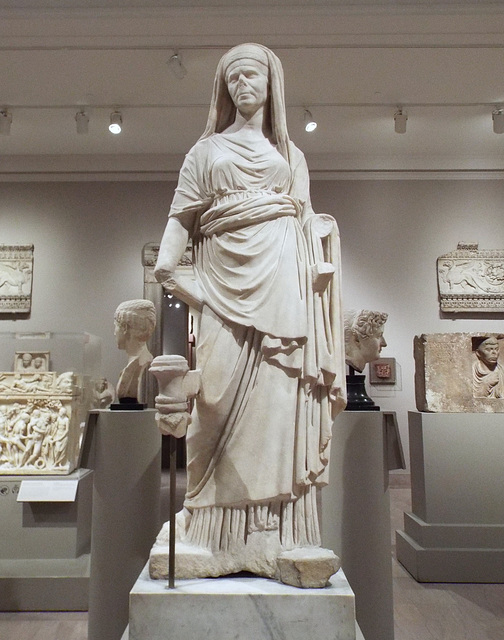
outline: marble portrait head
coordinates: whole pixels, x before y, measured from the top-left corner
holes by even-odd
[[[136,299],[123,302],[117,307],[114,317],[115,333],[118,348],[125,351],[128,357],[128,362],[126,366],[121,372],[117,386],[117,396],[122,403],[126,399],[141,400],[143,394],[142,383],[144,371],[153,359],[152,355],[149,351],[146,343],[154,331],[156,324],[156,313],[155,306],[151,301],[143,299]]]
[[[384,325],[388,317],[388,313],[366,310],[350,310],[345,312],[344,317],[345,355],[346,363],[358,371],[362,372],[366,364],[375,360],[379,357],[381,351],[387,344],[383,336],[384,329]]]
[[[156,312],[154,304],[151,301],[142,299],[123,301],[117,308],[114,315],[115,334],[118,348],[128,351],[128,347],[130,343],[145,343],[151,336],[155,328],[156,322]]]
[[[475,349],[475,354],[478,359],[485,364],[488,368],[493,369],[496,367],[499,354],[499,344],[497,338],[493,337],[484,338]]]

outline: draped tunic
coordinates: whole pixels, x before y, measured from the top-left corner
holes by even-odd
[[[331,417],[344,406],[344,364],[343,345],[335,339],[341,335],[341,307],[338,282],[315,295],[312,289],[311,266],[318,261],[339,262],[339,240],[335,223],[323,247],[312,231],[312,220],[318,218],[310,208],[308,172],[303,154],[291,143],[289,163],[268,140],[247,142],[235,134],[214,134],[198,142],[186,156],[169,216],[178,218],[193,238],[194,266],[204,303],[197,340],[196,364],[202,370],[202,383],[187,436],[188,484],[185,506],[190,510],[293,503],[307,493],[307,488],[326,483],[331,423]]]

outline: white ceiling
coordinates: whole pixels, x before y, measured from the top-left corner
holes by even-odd
[[[0,0],[0,107],[10,110],[13,120],[10,136],[0,136],[0,177],[22,179],[32,176],[91,177],[102,171],[104,175],[153,178],[171,175],[204,127],[215,67],[224,50],[242,41],[259,41],[271,47],[283,61],[290,137],[303,149],[313,170],[321,177],[379,172],[459,172],[498,176],[504,171],[504,136],[492,132],[491,111],[504,102],[504,5],[476,0],[456,3],[371,1],[285,3],[279,0],[265,2],[197,1],[127,0],[95,0],[92,6],[64,0]],[[178,48],[188,73],[182,80],[173,75],[166,61]],[[112,109],[120,108],[124,122],[123,133],[115,137],[106,130]],[[408,114],[407,134],[394,134],[393,115],[399,104]],[[89,134],[77,135],[73,116],[82,107],[90,116]],[[320,124],[313,134],[304,133],[301,116],[306,105]]]

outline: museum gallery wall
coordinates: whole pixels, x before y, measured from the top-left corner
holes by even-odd
[[[480,249],[504,249],[504,228],[502,221],[504,198],[504,180],[360,180],[350,181],[312,180],[312,201],[316,211],[334,214],[339,224],[342,241],[343,279],[343,301],[346,308],[384,309],[389,313],[386,329],[387,346],[381,356],[397,358],[398,380],[394,388],[371,389],[371,394],[383,410],[396,410],[407,460],[407,410],[415,410],[413,336],[424,333],[475,332],[495,332],[501,328],[492,315],[464,317],[440,313],[437,284],[436,259],[451,251],[460,241],[478,242]],[[14,332],[50,331],[63,332],[89,332],[102,338],[103,375],[115,381],[124,364],[122,354],[115,345],[113,319],[115,307],[124,300],[142,297],[143,285],[141,250],[145,243],[160,240],[175,182],[119,182],[4,182],[0,191],[1,244],[34,244],[33,286],[31,314],[12,319],[11,315],[1,315],[0,330]]]

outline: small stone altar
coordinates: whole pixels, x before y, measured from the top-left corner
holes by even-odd
[[[69,474],[77,467],[80,443],[80,428],[77,416],[77,402],[80,392],[76,382],[76,375],[72,372],[59,373],[46,371],[40,373],[0,372],[0,475],[21,474],[26,475]]]
[[[416,407],[418,411],[431,412],[495,413],[504,411],[504,355],[502,351],[504,343],[504,334],[482,333],[423,334],[414,338]]]

